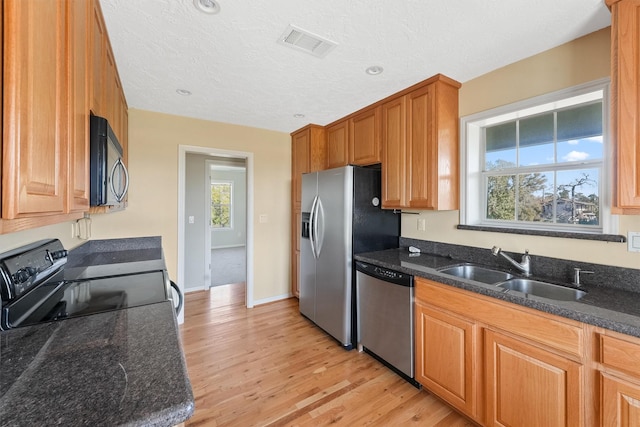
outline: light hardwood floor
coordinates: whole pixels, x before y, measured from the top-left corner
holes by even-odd
[[[320,426],[324,425],[347,426],[375,425],[380,426],[469,426],[474,425],[427,392],[418,390],[368,354],[344,350],[329,336],[299,314],[296,298],[244,309],[244,284],[233,284],[187,294],[185,298],[185,323],[180,327],[186,359],[196,403],[195,413],[186,426]]]

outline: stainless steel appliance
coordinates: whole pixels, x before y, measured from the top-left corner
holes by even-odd
[[[380,209],[381,180],[379,168],[368,168],[353,166],[347,166],[303,175],[302,180],[302,216],[300,250],[300,292],[299,307],[302,314],[339,341],[345,349],[352,349],[355,338],[355,302],[354,298],[355,272],[352,267],[353,254],[398,247],[400,224],[399,215]]]
[[[0,294],[2,302],[0,313],[0,330],[6,330],[18,327],[160,302],[173,299],[177,314],[182,306],[182,297],[177,286],[169,280],[167,272],[158,262],[122,262],[98,265],[66,268],[68,253],[57,239],[39,241],[0,255]],[[172,289],[178,292],[176,296],[172,293]]]
[[[415,386],[419,386],[415,380],[414,359],[414,295],[413,276],[392,270],[357,261],[356,268],[358,347],[371,354],[392,368]]]
[[[124,200],[129,187],[129,177],[127,169],[123,162],[123,150],[115,134],[105,118],[91,115],[90,120],[90,206],[108,206],[121,204]]]

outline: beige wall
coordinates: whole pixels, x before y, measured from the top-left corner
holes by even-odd
[[[178,235],[178,145],[206,147],[254,153],[254,300],[261,300],[288,294],[290,289],[289,259],[290,189],[290,135],[283,133],[132,109],[129,112],[129,164],[131,179],[128,208],[124,212],[92,216],[92,239],[157,235],[162,236],[163,246],[169,272],[172,278],[177,279]],[[268,214],[268,223],[258,223],[259,214]]]
[[[494,71],[464,83],[460,91],[460,113],[461,117],[521,100],[610,76],[610,28],[606,28],[566,44]],[[526,247],[533,254],[539,254],[551,257],[636,268],[640,268],[640,253],[627,252],[627,244],[497,233],[462,230],[455,229],[460,220],[458,211],[443,212],[422,212],[420,218],[426,218],[426,231],[417,231],[417,216],[404,214],[402,221],[402,235],[406,237],[487,248],[497,245],[506,250],[522,253]],[[640,231],[640,216],[619,216],[619,234],[627,235],[627,231]]]

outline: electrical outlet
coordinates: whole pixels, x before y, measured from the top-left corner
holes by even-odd
[[[188,219],[189,224],[193,224],[195,223],[195,219],[194,216],[189,216]]]
[[[268,221],[268,215],[266,214],[260,214],[259,217],[259,223],[267,223]]]
[[[628,242],[628,251],[631,252],[640,252],[640,232],[635,232],[629,231],[627,240]]]
[[[417,221],[417,227],[418,231],[426,231],[426,219],[424,218],[418,218]]]

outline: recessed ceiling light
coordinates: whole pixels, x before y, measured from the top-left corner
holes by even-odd
[[[379,66],[369,66],[365,71],[367,74],[372,75],[378,75],[382,73],[383,72],[383,68]]]
[[[296,114],[294,114],[293,117],[296,118],[304,118],[305,116],[304,114],[298,113]]]
[[[217,14],[220,10],[220,6],[218,2],[214,0],[193,0],[194,4],[196,8],[200,11],[204,13],[211,14]]]
[[[189,96],[193,93],[188,90],[184,89],[177,89],[176,92],[180,95],[185,96]]]

